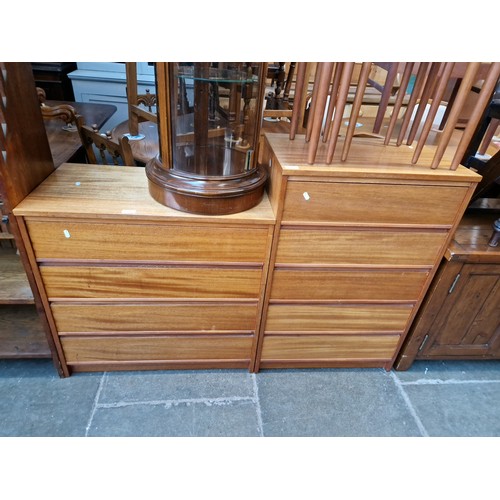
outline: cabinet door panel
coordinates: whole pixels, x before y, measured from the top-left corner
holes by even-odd
[[[296,181],[288,183],[283,215],[283,220],[293,222],[309,222],[370,223],[385,224],[389,223],[402,224],[451,225],[467,193],[468,187],[421,185],[379,184],[359,183],[309,182]]]
[[[209,333],[227,330],[253,332],[256,327],[257,304],[242,305],[185,303],[153,304],[138,303],[118,304],[70,304],[54,303],[51,307],[58,331],[62,334],[72,332],[108,333],[117,332],[172,332],[193,331]]]
[[[428,333],[430,338],[424,345],[421,355],[425,356],[468,355],[491,355],[490,348],[497,343],[500,332],[500,265],[465,264],[462,268],[456,284],[446,298],[436,320]]]
[[[428,232],[422,231],[356,230],[328,230],[322,229],[310,230],[288,229],[284,228],[280,233],[276,260],[278,264],[316,264],[339,265],[385,265],[390,267],[395,265],[420,266],[432,266],[435,262],[447,236],[447,232],[435,231]]]
[[[93,299],[108,298],[226,298],[259,298],[262,273],[260,269],[193,268],[171,267],[127,267],[41,266],[40,269],[49,298],[89,298]]]
[[[93,223],[87,223],[75,221],[59,222],[45,222],[28,220],[27,224],[37,259],[59,259],[137,261],[182,261],[205,262],[241,262],[262,263],[266,256],[268,228],[230,228],[211,225],[202,226],[168,225]]]
[[[428,276],[428,272],[362,270],[358,271],[348,270],[291,270],[278,268],[274,271],[271,299],[280,300],[397,300],[417,300]]]

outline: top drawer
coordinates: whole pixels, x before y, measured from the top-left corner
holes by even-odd
[[[298,222],[358,223],[397,224],[452,225],[459,209],[469,189],[465,186],[404,184],[350,183],[294,181],[289,181],[284,206],[283,221]]]
[[[122,261],[223,262],[263,263],[266,257],[269,228],[250,227],[240,228],[209,225],[205,226],[188,226],[183,224],[162,225],[111,223],[91,223],[75,221],[40,221],[28,218],[27,225],[35,253],[37,259],[115,260]]]

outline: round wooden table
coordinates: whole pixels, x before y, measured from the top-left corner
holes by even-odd
[[[159,153],[159,146],[158,129],[157,124],[150,122],[141,122],[139,125],[139,134],[144,135],[144,138],[140,139],[129,139],[129,143],[131,147],[134,159],[143,164],[145,164]],[[129,133],[128,121],[124,121],[115,127],[112,131],[112,137],[115,139]]]

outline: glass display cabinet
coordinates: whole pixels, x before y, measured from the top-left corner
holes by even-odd
[[[199,62],[195,63],[156,63],[160,154],[146,165],[150,193],[155,200],[174,209],[198,214],[219,215],[241,212],[258,204],[262,198],[267,175],[266,170],[257,164],[257,154],[263,110],[265,83],[265,63],[222,63]]]

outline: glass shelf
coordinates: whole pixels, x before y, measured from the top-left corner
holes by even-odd
[[[195,72],[195,66],[180,66],[177,75],[179,79],[200,81],[218,83],[242,83],[249,84],[258,82],[258,77],[253,75],[248,75],[247,72],[234,69],[220,68],[216,68],[212,67],[208,68],[201,68],[197,67]]]

